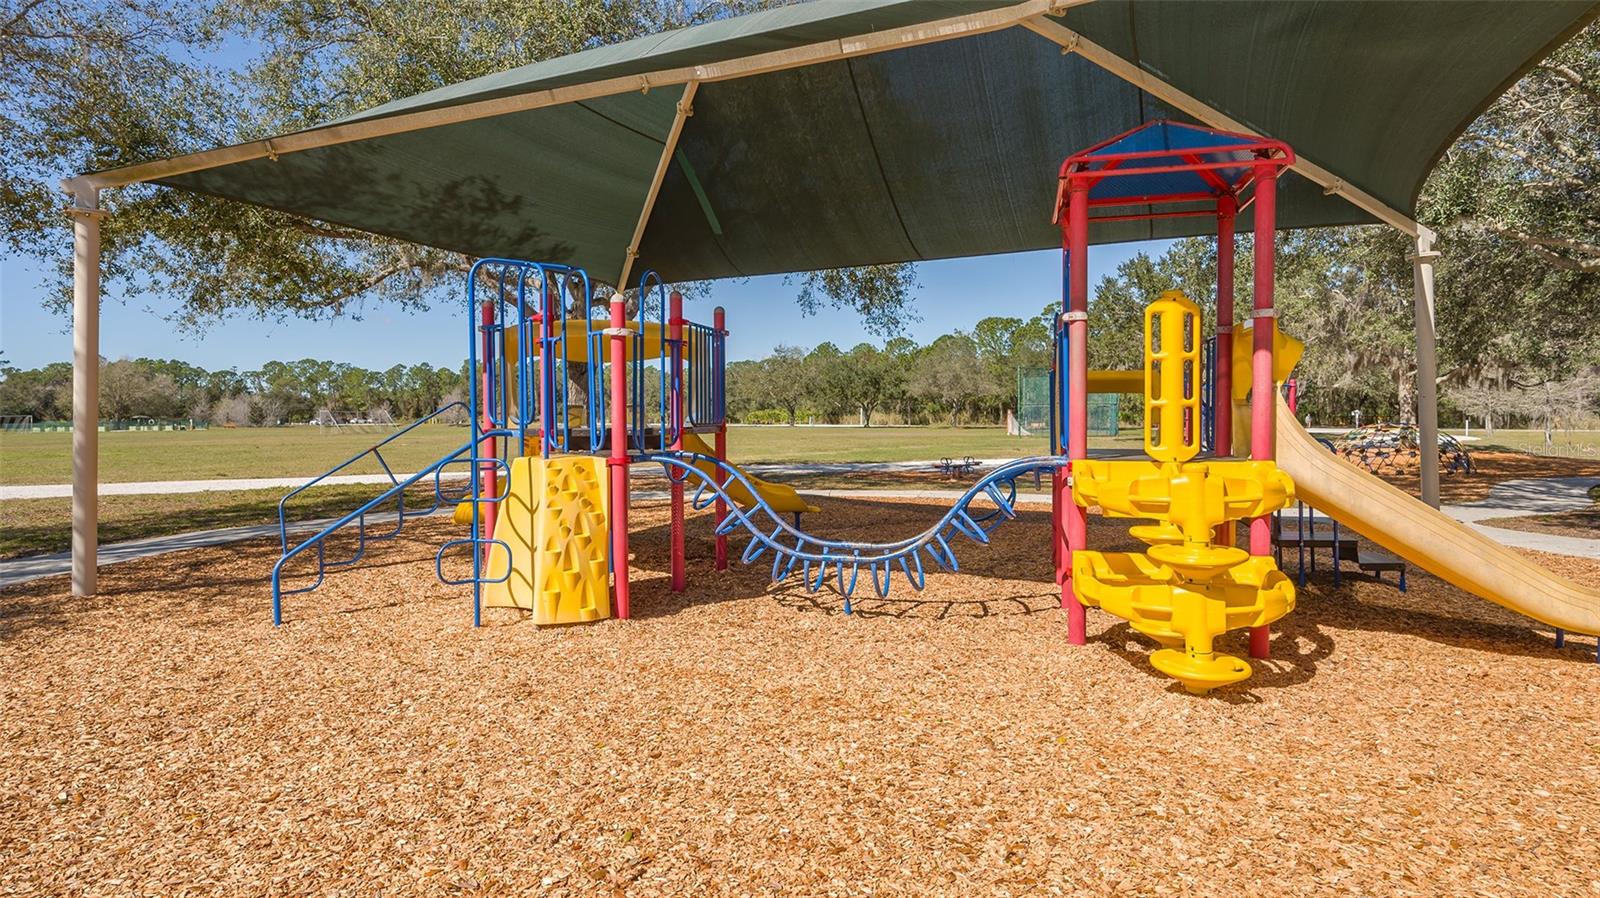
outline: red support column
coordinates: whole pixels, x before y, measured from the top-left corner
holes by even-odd
[[[610,304],[610,451],[608,462],[611,490],[611,546],[616,614],[619,619],[627,619],[631,616],[628,512],[629,508],[629,472],[627,406],[626,318],[625,303],[620,293],[615,294]]]
[[[1069,185],[1068,234],[1068,261],[1069,308],[1066,315],[1068,332],[1069,393],[1067,430],[1069,459],[1075,460],[1087,458],[1087,409],[1088,201],[1088,183],[1075,181]],[[1087,523],[1085,510],[1068,497],[1064,504],[1067,546],[1064,562],[1066,578],[1062,583],[1063,600],[1068,612],[1068,639],[1070,644],[1080,645],[1086,643],[1086,608],[1072,593],[1071,575],[1072,553],[1086,548]]]
[[[1274,310],[1275,227],[1277,163],[1264,160],[1255,163],[1254,307],[1251,394],[1251,459],[1271,461],[1274,457],[1274,415],[1276,386],[1273,380],[1273,346],[1276,329]],[[1250,554],[1260,556],[1271,555],[1270,515],[1253,518],[1250,523]],[[1267,659],[1270,649],[1270,629],[1264,626],[1251,629],[1250,637],[1250,657]]]
[[[493,363],[493,343],[491,327],[494,323],[494,303],[484,302],[481,314],[482,329],[481,410],[479,425],[481,431],[493,430],[491,409],[492,397],[490,370]],[[480,503],[479,512],[481,535],[484,542],[482,548],[483,562],[486,566],[490,557],[491,544],[487,541],[493,538],[497,521],[498,503],[490,501]],[[480,483],[479,498],[498,496],[498,466],[491,461],[479,465]],[[480,450],[487,459],[497,458],[498,440],[488,436]]]
[[[671,357],[669,361],[669,413],[676,433],[671,448],[675,453],[683,450],[682,432],[685,419],[683,397],[683,300],[680,292],[672,291],[669,300],[669,350]],[[670,572],[669,583],[671,591],[683,591],[686,587],[685,560],[685,483],[680,479],[670,483]]]
[[[556,390],[565,390],[565,383],[558,384],[555,374],[556,365],[551,353],[544,350],[549,341],[554,339],[556,321],[559,315],[558,305],[561,301],[559,289],[547,275],[545,285],[541,292],[543,299],[537,321],[540,331],[540,351],[538,357],[537,413],[539,422],[540,454],[542,458],[549,458],[551,449],[551,443],[561,426],[556,419],[556,411],[561,404],[556,401]],[[518,449],[518,454],[526,454],[526,446]],[[519,348],[519,352],[527,352],[525,348]],[[535,409],[530,408],[530,413],[535,413]]]
[[[719,460],[727,461],[727,436],[726,405],[724,396],[723,417],[715,436],[715,452]],[[715,569],[720,571],[728,569],[728,535],[719,533],[715,538]],[[725,311],[723,307],[717,306],[713,313],[713,326],[719,338],[726,339]],[[726,503],[719,494],[714,507],[714,519],[719,528],[729,513]],[[725,485],[727,481],[727,472],[719,466],[717,470],[717,480],[719,485]],[[713,360],[713,364],[720,366],[725,365],[725,349],[721,357]]]

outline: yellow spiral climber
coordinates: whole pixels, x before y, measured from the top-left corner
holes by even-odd
[[[1294,484],[1274,463],[1265,461],[1192,461],[1200,447],[1200,309],[1176,289],[1163,294],[1147,308],[1145,319],[1145,448],[1150,461],[1075,461],[1072,471],[1073,500],[1082,507],[1097,506],[1108,516],[1150,519],[1157,523],[1131,527],[1130,533],[1151,547],[1143,553],[1074,552],[1072,568],[1074,593],[1080,601],[1115,614],[1165,646],[1151,655],[1151,664],[1197,694],[1250,677],[1251,667],[1245,660],[1214,651],[1214,638],[1231,629],[1267,625],[1294,608],[1293,585],[1268,556],[1250,556],[1245,550],[1215,542],[1219,525],[1270,513],[1294,501]]]

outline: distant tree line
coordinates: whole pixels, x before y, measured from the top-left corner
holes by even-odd
[[[309,422],[326,410],[342,419],[371,416],[385,410],[397,420],[415,419],[463,395],[463,371],[426,364],[396,365],[381,372],[324,360],[271,361],[254,370],[221,369],[213,371],[178,360],[137,358],[101,362],[99,383],[101,415],[106,418],[190,418],[240,426]],[[72,367],[65,361],[34,369],[17,369],[0,360],[0,415],[31,415],[37,420],[63,420],[71,417]]]
[[[845,350],[828,341],[808,350],[794,346],[779,346],[768,358],[731,363],[727,373],[729,414],[734,420],[750,423],[790,424],[812,422],[872,424],[887,423],[999,424],[1015,403],[1017,368],[1048,366],[1051,353],[1049,316],[1042,314],[1030,319],[991,317],[980,320],[971,331],[958,331],[921,346],[906,337],[893,337],[880,346],[865,342]]]
[[[766,359],[736,363],[729,370],[729,412],[739,419],[765,421],[1001,423],[1015,403],[1016,370],[1050,365],[1052,325],[1060,305],[1052,302],[1030,319],[986,317],[969,332],[955,332],[922,347],[902,337],[843,351],[829,342],[810,350],[784,345]],[[1328,426],[1347,425],[1358,410],[1362,421],[1415,421],[1415,356],[1412,271],[1408,241],[1385,228],[1372,226],[1298,230],[1278,235],[1275,296],[1281,329],[1307,342],[1307,352],[1297,370],[1301,415]],[[1600,298],[1600,276],[1570,276],[1537,259],[1527,277],[1553,276],[1561,282],[1528,292],[1512,289],[1441,297],[1441,420],[1447,423],[1556,429],[1595,426],[1600,407],[1600,326],[1581,310]],[[1168,289],[1180,289],[1203,307],[1203,337],[1214,335],[1216,244],[1207,238],[1176,241],[1158,257],[1140,252],[1094,285],[1089,305],[1089,366],[1096,369],[1140,369],[1145,305]],[[1240,235],[1235,262],[1236,324],[1247,325],[1254,250],[1249,235]],[[1137,421],[1142,410],[1136,396],[1120,404],[1125,421]],[[1470,276],[1452,265],[1454,278]]]

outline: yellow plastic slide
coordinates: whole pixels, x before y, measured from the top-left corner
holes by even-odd
[[[1585,634],[1600,634],[1600,589],[1585,587],[1555,575],[1515,551],[1454,520],[1330,452],[1302,429],[1280,397],[1276,416],[1277,464],[1290,475],[1300,498],[1398,556],[1464,590],[1549,625]]]
[[[730,462],[728,466],[748,480],[763,499],[776,511],[783,513],[816,513],[821,509],[808,503],[791,486],[765,481],[752,475]],[[729,478],[725,488],[732,499],[743,509],[749,509],[756,501],[747,488],[735,478]],[[683,451],[710,456],[715,455],[714,450],[696,435],[686,429],[682,435]],[[715,481],[718,473],[716,466],[709,462],[696,463],[696,468]]]

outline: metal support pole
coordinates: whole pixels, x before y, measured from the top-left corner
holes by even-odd
[[[1254,273],[1254,308],[1251,383],[1251,457],[1255,460],[1274,460],[1274,418],[1276,386],[1273,377],[1273,349],[1276,326],[1274,302],[1275,228],[1277,165],[1269,161],[1261,161],[1256,164],[1255,183]],[[1249,550],[1252,555],[1263,556],[1272,554],[1270,516],[1261,516],[1250,520]],[[1262,659],[1270,656],[1270,629],[1266,626],[1252,628],[1250,634],[1250,657]]]
[[[715,436],[715,452],[718,459],[724,462],[728,459],[727,440],[726,404],[724,397],[722,408],[722,417]],[[720,571],[728,569],[728,534],[719,532],[715,537],[715,569]],[[719,339],[725,340],[727,334],[725,309],[719,305],[713,311],[713,327]],[[719,491],[714,508],[714,519],[719,529],[729,513],[727,504]],[[724,488],[728,478],[726,470],[720,464],[717,468],[717,483]],[[725,364],[725,352],[712,362],[719,366]]]
[[[73,205],[68,211],[74,225],[72,508],[71,513],[71,591],[74,596],[88,597],[97,594],[98,460],[98,402],[100,283],[100,220],[105,214],[98,209],[98,188],[72,183]]]
[[[631,240],[625,251],[623,263],[617,282],[618,289],[624,289],[632,272],[647,225],[666,175],[674,156],[678,142],[687,119],[693,114],[693,100],[699,85],[698,81],[690,81],[684,85],[682,94],[676,106],[674,119],[663,142],[663,147],[641,208]],[[643,311],[639,319],[643,321]]]
[[[669,347],[670,355],[670,414],[675,433],[671,448],[673,452],[683,452],[682,433],[685,419],[683,390],[682,353],[684,324],[682,294],[674,290],[669,296]],[[686,586],[685,559],[685,484],[681,478],[670,483],[670,589],[675,592],[684,590]]]
[[[1068,430],[1068,457],[1072,460],[1086,459],[1087,455],[1087,406],[1088,204],[1088,183],[1076,181],[1069,185],[1069,207],[1068,211],[1069,307],[1067,314],[1069,379]],[[1067,549],[1065,564],[1067,580],[1062,584],[1063,602],[1068,612],[1068,642],[1080,646],[1086,642],[1086,608],[1072,592],[1071,571],[1073,553],[1086,548],[1087,511],[1069,498],[1065,503]]]
[[[491,499],[480,499],[480,520],[483,563],[487,565],[491,556],[492,542],[496,528],[499,504],[491,498],[498,497],[498,466],[494,461],[498,456],[498,440],[493,436],[484,438],[483,445],[474,448],[474,453],[483,452],[487,461],[478,466],[481,487],[478,495]],[[496,309],[501,300],[497,299],[483,303],[481,311],[482,335],[482,366],[481,375],[482,409],[479,425],[482,431],[494,430],[491,410],[494,406],[491,371],[496,353],[493,336]],[[508,371],[516,364],[516,360],[506,359],[506,367]]]
[[[1213,454],[1217,456],[1232,456],[1232,357],[1234,314],[1234,233],[1238,202],[1234,196],[1224,195],[1218,202],[1217,272],[1215,373],[1212,398]]]
[[[629,471],[627,411],[627,371],[626,348],[628,337],[625,301],[618,292],[610,301],[610,420],[611,436],[608,462],[611,485],[612,566],[614,573],[613,591],[617,617],[624,620],[630,618],[630,572],[628,519],[629,503]]]
[[[1433,233],[1424,231],[1416,237],[1415,253],[1408,256],[1414,267],[1414,315],[1416,335],[1416,407],[1420,456],[1419,464],[1422,500],[1432,507],[1439,508],[1439,464],[1437,408],[1437,358],[1435,316],[1434,262],[1440,254],[1432,249]]]

